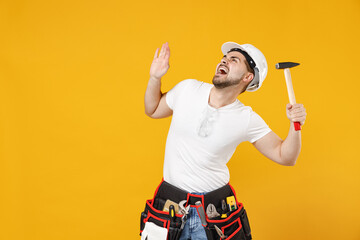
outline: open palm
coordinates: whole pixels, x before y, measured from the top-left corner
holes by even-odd
[[[159,55],[158,57],[158,52],[159,48],[157,48],[155,53],[153,61],[151,65],[150,72],[150,77],[156,78],[157,79],[161,79],[162,76],[165,75],[169,68],[169,65],[170,51],[168,43],[164,43],[160,51]]]

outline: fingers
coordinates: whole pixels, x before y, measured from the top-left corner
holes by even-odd
[[[159,57],[163,57],[165,54],[166,47],[166,43],[165,42],[162,46],[159,56]]]
[[[165,58],[169,59],[170,55],[170,49],[168,43],[166,43],[166,47]]]
[[[300,123],[302,126],[305,122],[306,118],[306,114],[304,115],[295,116],[297,115],[291,115],[289,119],[291,122],[300,122]]]
[[[296,104],[292,105],[288,103],[286,106],[287,111],[294,112],[298,112],[306,109],[304,107],[303,104]]]
[[[294,109],[288,110],[289,115],[293,116],[297,115],[296,116],[302,115],[306,116],[306,112],[305,108],[297,108],[299,109]]]
[[[287,107],[287,113],[289,120],[291,120],[293,122],[300,122],[301,126],[302,125],[305,123],[306,115],[307,115],[306,110],[303,105],[304,104],[298,104],[290,105],[292,104],[287,104],[286,109]]]
[[[153,61],[150,68],[150,76],[160,79],[168,70],[170,66],[169,67],[169,62],[170,50],[167,42],[163,44],[162,45],[161,49],[157,48],[155,52]]]
[[[294,108],[299,108],[304,107],[303,104],[300,104],[296,103],[292,105]]]
[[[286,106],[286,108],[299,108],[304,107],[303,104],[297,104],[299,103],[292,104],[288,103]]]
[[[306,110],[303,108],[293,108],[295,109],[291,109],[290,112],[293,113],[305,112]]]
[[[158,49],[157,47],[154,57],[154,59],[157,58],[158,54],[159,47]]]
[[[168,45],[168,44],[167,42],[166,50],[164,58],[165,58],[166,64],[169,64],[170,53],[170,49]]]
[[[305,120],[306,118],[306,112],[305,114],[293,115],[290,116],[290,120],[293,122],[300,122]]]
[[[159,48],[157,48],[155,53],[154,55],[154,59],[158,58],[157,57],[161,58],[163,57],[168,60],[170,56],[170,49],[168,45],[168,42],[167,42],[163,44],[160,50],[160,54],[159,52]]]

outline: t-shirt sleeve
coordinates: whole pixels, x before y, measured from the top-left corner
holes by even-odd
[[[255,112],[252,110],[251,109],[249,123],[247,131],[247,142],[248,140],[251,144],[252,143],[256,141],[264,136],[268,133],[272,131],[262,118]]]
[[[170,109],[174,110],[174,106],[176,105],[176,101],[178,100],[179,96],[183,91],[186,87],[186,86],[190,84],[191,80],[192,79],[188,79],[180,82],[176,85],[171,90],[167,92],[166,97],[166,102]]]

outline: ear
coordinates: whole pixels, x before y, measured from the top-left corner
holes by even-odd
[[[254,78],[254,74],[249,72],[248,72],[243,79],[243,80],[246,84],[250,83],[253,79]]]

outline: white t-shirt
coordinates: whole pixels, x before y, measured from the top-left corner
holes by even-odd
[[[209,192],[223,186],[229,182],[230,176],[227,164],[239,144],[244,141],[254,142],[270,132],[271,130],[261,117],[252,110],[251,107],[245,106],[237,98],[235,102],[217,109],[210,106],[208,103],[210,91],[214,85],[192,79],[187,79],[179,83],[166,94],[166,101],[168,105],[173,111],[172,119],[166,143],[164,166],[164,180],[188,192]]]

